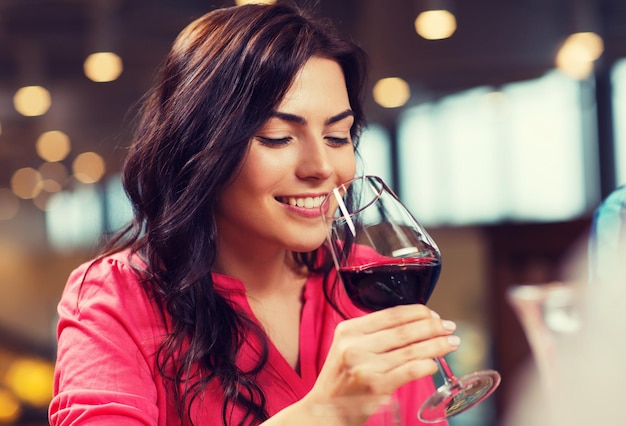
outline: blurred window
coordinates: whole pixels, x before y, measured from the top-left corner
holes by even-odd
[[[613,89],[613,98],[615,145],[616,186],[620,186],[626,184],[626,59],[621,59],[613,67],[611,76]]]
[[[118,230],[132,220],[133,213],[131,204],[122,186],[120,175],[115,175],[108,180],[106,184],[105,198],[106,216],[106,230],[109,232]]]
[[[106,181],[103,185],[79,185],[73,191],[67,190],[56,193],[50,198],[46,213],[46,228],[47,236],[50,246],[55,250],[68,252],[76,249],[95,248],[103,234],[117,230],[127,223],[132,217],[132,209],[129,201],[121,185],[120,175],[115,175]]]
[[[376,175],[381,177],[384,181],[390,184],[392,183],[391,162],[391,153],[390,138],[388,133],[382,126],[375,124],[370,124],[365,130],[361,137],[358,150],[359,154],[357,161],[357,175],[364,174]]]
[[[102,199],[95,185],[81,185],[72,191],[62,191],[55,194],[50,198],[46,213],[46,227],[48,242],[53,249],[60,251],[70,251],[77,248],[86,247],[95,247],[103,231]]]
[[[585,189],[584,133],[579,83],[555,71],[536,80],[507,84],[499,92],[487,87],[475,88],[409,109],[401,118],[398,134],[401,197],[421,221],[430,225],[488,223],[507,220],[520,221],[546,221],[571,219],[584,213],[587,208]]]

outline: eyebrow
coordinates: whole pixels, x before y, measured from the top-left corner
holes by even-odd
[[[291,122],[298,124],[306,124],[307,122],[304,117],[293,114],[278,111],[272,112],[272,116],[286,121]],[[344,119],[348,117],[354,117],[354,112],[350,109],[348,109],[327,119],[323,124],[328,125],[335,123]]]

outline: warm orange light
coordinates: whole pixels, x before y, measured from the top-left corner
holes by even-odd
[[[39,116],[45,114],[51,106],[51,97],[49,91],[41,86],[26,86],[19,89],[15,94],[13,100],[16,111],[25,116]]]
[[[21,413],[21,406],[19,402],[15,396],[9,391],[5,389],[0,389],[0,422],[3,424],[13,424],[17,420]]]
[[[37,195],[41,189],[41,176],[38,171],[29,167],[21,168],[14,172],[11,179],[11,187],[14,194],[23,199],[31,199],[37,196]]]
[[[42,360],[25,358],[15,360],[9,367],[6,373],[5,380],[6,384],[20,400],[27,402],[37,407],[46,407],[52,398],[54,366],[47,362]]]
[[[66,167],[62,163],[56,162],[46,162],[41,165],[38,169],[42,180],[44,184],[44,190],[51,192],[57,192],[48,190],[50,187],[46,188],[46,182],[55,181],[58,185],[62,186],[65,184],[68,178],[68,172]]]
[[[378,104],[386,108],[392,108],[399,107],[406,104],[406,103],[410,97],[410,87],[406,81],[398,77],[382,78],[373,86],[373,98]]]
[[[112,52],[98,52],[89,55],[84,62],[83,67],[85,75],[94,82],[108,82],[116,80],[121,74],[123,70],[123,63],[121,58],[116,54]]]
[[[53,194],[53,192],[49,192],[44,189],[43,187],[44,191],[40,191],[38,195],[32,200],[34,205],[39,209],[43,211],[47,211],[48,207],[49,201]]]
[[[430,40],[437,40],[451,37],[457,29],[457,24],[455,16],[450,11],[441,9],[443,10],[428,10],[423,12],[418,15],[414,23],[416,32],[425,39]]]
[[[566,39],[557,54],[555,61],[556,67],[562,72],[576,79],[584,79],[588,77],[592,74],[594,66],[594,61],[598,59],[602,54],[604,49],[604,44],[602,38],[598,35],[592,32],[573,33]]]
[[[70,139],[66,133],[59,131],[49,131],[41,134],[37,140],[36,145],[36,150],[39,156],[43,159],[50,162],[62,161],[69,153],[71,148]]]
[[[72,165],[74,177],[82,183],[94,183],[99,181],[103,176],[105,172],[105,163],[102,157],[96,153],[92,152],[86,152],[77,156]]]

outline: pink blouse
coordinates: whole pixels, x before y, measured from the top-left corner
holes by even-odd
[[[48,410],[51,426],[83,425],[173,425],[181,423],[169,386],[161,377],[155,366],[155,354],[166,333],[164,320],[154,301],[148,297],[130,266],[125,253],[111,256],[93,263],[83,283],[88,264],[82,265],[71,274],[59,305],[58,352],[55,374],[54,397]],[[313,274],[305,284],[304,301],[300,326],[300,374],[296,373],[271,342],[268,362],[257,378],[267,399],[267,411],[272,415],[302,398],[312,387],[322,367],[331,344],[335,327],[342,319],[324,299],[321,276]],[[428,377],[409,384],[398,390],[404,426],[419,425],[416,414],[421,403],[434,389],[432,379]],[[220,425],[224,391],[212,384],[192,406],[192,418],[196,425]],[[241,282],[231,277],[214,274],[215,287],[239,309],[254,319]],[[237,364],[243,368],[252,363],[259,352],[259,342],[247,338]],[[350,314],[360,314],[343,295],[339,303]],[[237,424],[242,417],[242,412],[235,410],[231,424]]]

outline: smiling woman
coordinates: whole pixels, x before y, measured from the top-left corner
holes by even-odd
[[[404,306],[367,314],[350,304],[332,267],[319,206],[321,197],[356,174],[355,152],[364,122],[361,95],[365,74],[365,55],[358,46],[338,38],[331,28],[294,7],[283,5],[250,5],[216,10],[199,18],[181,32],[162,66],[156,83],[146,98],[123,172],[123,185],[133,205],[133,221],[113,238],[104,253],[72,272],[59,305],[58,354],[55,375],[55,395],[50,407],[51,425],[101,424],[150,425],[265,424],[317,424],[313,409],[348,396],[370,397],[379,402],[397,393],[405,425],[419,424],[414,415],[418,406],[432,391],[433,358],[455,350],[445,337],[453,332],[437,315],[423,306]],[[367,418],[346,418],[337,413],[329,420],[342,425],[362,424]]]
[[[218,203],[215,218],[219,233],[219,250],[216,261],[216,269],[245,280],[240,274],[247,269],[239,265],[229,268],[224,264],[238,257],[247,263],[255,257],[252,252],[265,254],[263,270],[268,272],[275,268],[271,265],[277,261],[279,265],[284,262],[285,251],[310,252],[319,247],[325,238],[325,231],[319,210],[320,199],[334,187],[354,176],[356,165],[350,130],[355,122],[341,68],[334,60],[313,57],[307,61],[297,75],[278,108],[251,141],[249,150],[236,177],[228,186]],[[255,281],[261,278],[258,271],[254,271]]]

